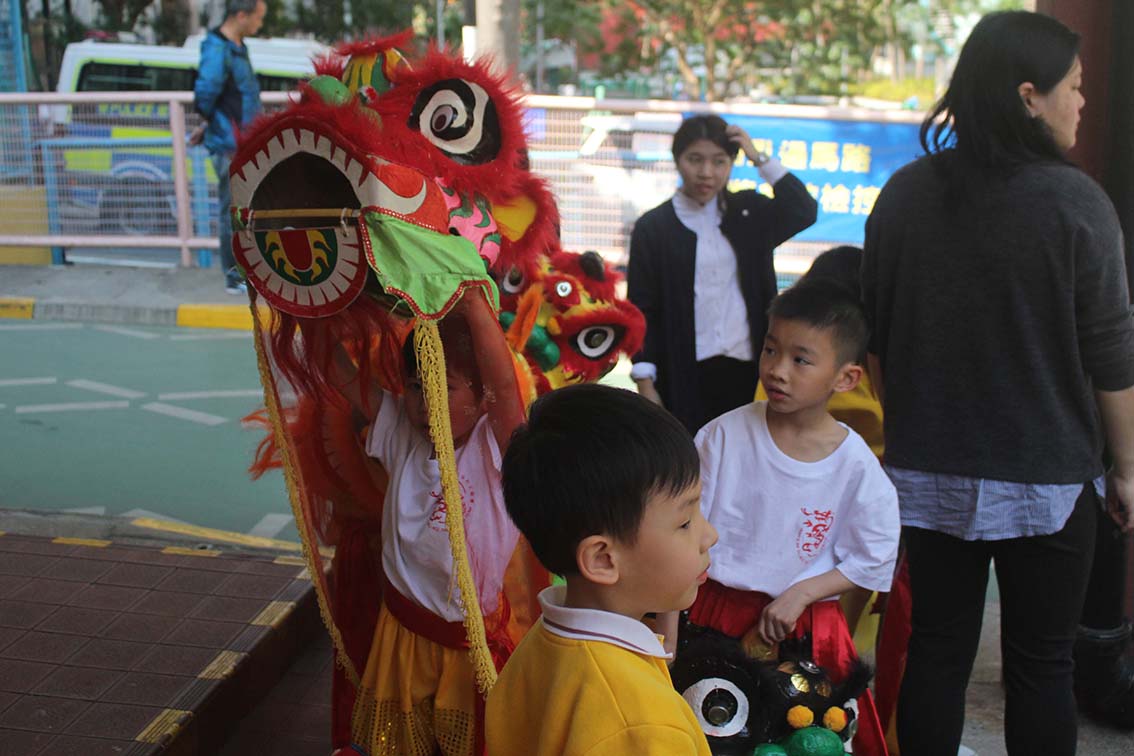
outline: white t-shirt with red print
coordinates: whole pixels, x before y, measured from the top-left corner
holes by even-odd
[[[720,538],[711,551],[710,578],[730,588],[763,592],[775,598],[792,585],[836,568],[855,585],[878,591],[889,591],[897,555],[900,527],[897,493],[869,447],[853,429],[834,452],[818,462],[802,462],[786,455],[775,444],[767,428],[765,402],[754,402],[722,415],[704,426],[695,438],[701,461],[702,513],[716,528]]]
[[[389,475],[382,516],[382,561],[386,579],[399,593],[446,621],[457,622],[464,620],[454,573],[447,524],[447,506],[442,492],[439,466],[430,439],[409,424],[402,398],[386,392],[367,441],[367,453],[382,463]],[[504,573],[517,543],[518,531],[505,510],[500,473],[501,455],[487,416],[481,416],[465,444],[455,450],[463,507],[466,540],[482,613],[488,615],[496,609]]]

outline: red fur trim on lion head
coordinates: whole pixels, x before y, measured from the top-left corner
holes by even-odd
[[[520,237],[513,239],[502,233],[501,250],[493,271],[503,275],[513,267],[519,267],[530,280],[540,264],[540,257],[559,251],[559,215],[556,203],[545,179],[532,173],[526,173],[520,177],[516,194],[504,201],[513,200],[517,197],[525,197],[535,205],[534,219]]]
[[[635,306],[623,300],[598,305],[577,316],[560,319],[560,334],[552,337],[560,349],[561,365],[567,373],[583,376],[584,381],[596,380],[611,369],[617,361],[619,353],[634,354],[640,349],[645,330],[644,316]],[[615,329],[615,335],[606,352],[601,355],[588,356],[581,350],[578,340],[585,330],[593,327],[610,327]]]
[[[334,50],[335,54],[347,58],[357,55],[370,55],[384,52],[390,49],[395,49],[404,53],[415,35],[412,29],[406,29],[397,33],[381,37],[371,37],[356,41],[340,43]]]
[[[327,75],[340,80],[346,67],[346,59],[331,53],[313,57],[313,63],[315,76]]]
[[[550,260],[551,267],[557,272],[571,276],[578,280],[594,299],[609,302],[616,300],[616,287],[623,277],[615,268],[595,252],[579,253],[561,251],[551,255]],[[597,269],[601,265],[601,278],[594,275]],[[586,255],[588,262],[584,263],[584,255]]]
[[[493,74],[484,62],[469,63],[454,55],[431,48],[424,57],[397,71],[393,88],[382,95],[374,106],[383,118],[384,131],[393,135],[400,131],[414,134],[432,148],[434,173],[448,186],[463,194],[482,194],[494,203],[519,193],[522,179],[529,174],[520,167],[521,154],[526,150],[521,108],[515,87],[506,84],[504,78]],[[447,111],[442,108],[444,97],[434,100],[439,91],[447,89],[446,83],[452,83],[447,103],[459,102],[463,108],[468,97],[473,104],[456,124],[472,123],[472,135],[453,136],[453,121],[446,122]],[[483,91],[487,101],[480,97],[477,88]],[[424,133],[421,127],[423,120],[429,133]]]

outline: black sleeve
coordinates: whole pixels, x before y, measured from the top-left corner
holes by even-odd
[[[1075,302],[1077,330],[1081,357],[1085,372],[1091,376],[1095,388],[1106,391],[1117,391],[1134,385],[1134,325],[1132,321],[1126,274],[1122,231],[1112,205],[1102,190],[1091,182],[1091,187],[1097,195],[1092,205],[1094,212],[1080,214],[1083,223],[1076,225],[1072,242],[1075,256]]]
[[[774,195],[765,209],[765,216],[771,218],[771,246],[776,247],[816,223],[818,205],[816,199],[809,193],[801,180],[789,172],[772,186]]]
[[[627,276],[627,294],[629,301],[641,310],[645,318],[646,328],[641,350],[631,358],[633,362],[650,362],[658,366],[660,357],[659,342],[661,337],[659,317],[662,299],[661,282],[657,269],[657,258],[660,253],[653,240],[653,234],[649,233],[650,222],[643,216],[635,225],[631,234]]]

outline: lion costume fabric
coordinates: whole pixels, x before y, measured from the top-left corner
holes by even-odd
[[[365,428],[336,385],[336,356],[345,353],[357,367],[360,383],[402,392],[402,344],[413,338],[441,472],[454,568],[454,595],[462,604],[468,649],[479,693],[486,695],[507,652],[539,616],[536,595],[550,580],[521,537],[508,569],[498,612],[486,622],[479,607],[466,545],[447,409],[444,357],[438,325],[467,291],[479,288],[493,307],[501,300],[494,278],[502,281],[507,301],[524,304],[519,316],[505,312],[518,380],[526,401],[551,388],[600,377],[623,355],[638,349],[644,328],[641,314],[614,293],[618,275],[598,257],[559,251],[557,210],[545,182],[528,170],[520,105],[513,91],[483,63],[469,63],[436,48],[412,60],[398,50],[410,41],[405,34],[344,45],[316,64],[317,75],[286,110],[261,118],[243,135],[231,168],[234,255],[248,279],[266,407],[259,417],[271,430],[252,468],[255,475],[282,466],[305,556],[338,662],[333,687],[333,747],[360,745],[370,753],[417,753],[415,744],[380,733],[356,705],[361,670],[366,666],[382,599],[381,523],[387,471],[365,454]],[[514,271],[525,271],[526,282],[517,290]],[[472,753],[478,744],[462,743],[456,751]],[[548,362],[548,342],[558,349],[557,359]]]

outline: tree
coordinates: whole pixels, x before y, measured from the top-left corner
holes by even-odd
[[[603,0],[600,45],[603,72],[661,70],[670,60],[688,90],[711,100],[745,91],[762,76],[778,94],[845,94],[852,83],[871,78],[874,58],[885,50],[890,60],[900,62],[916,51],[919,65],[927,54],[953,53],[954,18],[1021,6],[1023,0],[627,0]]]
[[[729,94],[743,72],[758,61],[763,43],[783,36],[783,25],[768,16],[766,6],[770,3],[757,0],[635,0],[627,4],[639,12],[635,14],[643,23],[643,31],[662,41],[665,47],[673,50],[677,68],[688,89],[702,94],[708,100],[714,100]],[[655,45],[652,51],[644,43],[641,49],[642,57],[662,52]]]
[[[128,31],[132,30],[145,10],[152,4],[153,0],[98,0],[101,11],[103,28],[108,31]]]

